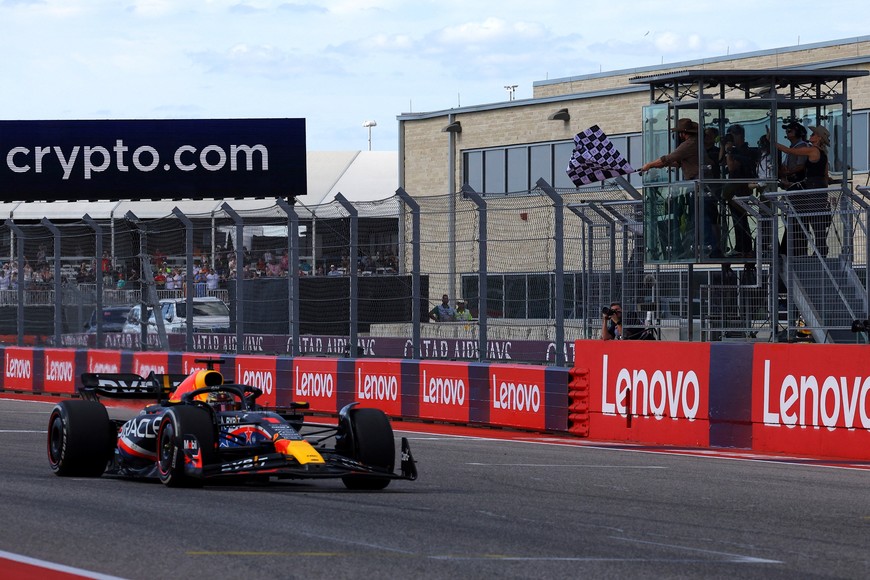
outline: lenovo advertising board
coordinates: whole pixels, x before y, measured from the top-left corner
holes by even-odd
[[[575,367],[589,367],[590,413],[590,438],[597,439],[705,447],[709,445],[709,413],[710,345],[703,343],[679,343],[640,341],[586,341],[577,341],[575,351]]]
[[[293,390],[292,400],[298,402],[308,402],[311,411],[333,413],[337,412],[338,402],[337,394],[338,378],[338,359],[322,358],[294,358],[292,374]]]
[[[261,390],[262,394],[257,399],[257,404],[268,407],[276,406],[277,386],[277,376],[276,363],[277,359],[273,357],[240,355],[235,357],[235,377],[236,383],[255,387]]]
[[[490,385],[490,401],[489,424],[540,430],[544,430],[546,426],[546,411],[545,368],[527,365],[491,365],[487,371]]]
[[[395,417],[402,417],[401,383],[402,379],[402,364],[400,360],[390,359],[357,359],[355,363],[354,400],[364,407],[371,407],[380,409],[388,415]]]
[[[0,201],[131,199],[254,197],[293,197],[305,194],[307,186],[305,119],[217,119],[213,120],[84,120],[62,121],[0,121]]]
[[[470,413],[471,391],[468,364],[452,362],[440,362],[420,361],[419,366],[419,414],[420,418],[461,422],[469,422]]]
[[[815,345],[761,344],[754,347],[752,419],[753,425],[753,449],[761,451],[775,451],[831,457],[870,459],[870,372],[867,365],[867,347],[859,345]]]

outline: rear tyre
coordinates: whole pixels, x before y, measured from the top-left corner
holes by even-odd
[[[58,476],[98,477],[103,474],[111,457],[117,442],[117,432],[113,430],[106,408],[98,402],[81,400],[60,401],[52,411],[49,418],[47,449],[50,468]]]
[[[354,408],[348,411],[348,424],[344,427],[350,431],[347,448],[341,449],[339,452],[365,465],[380,468],[390,473],[394,470],[395,456],[395,446],[393,432],[388,418],[380,409]],[[381,477],[373,475],[354,475],[343,476],[342,481],[349,490],[380,490],[386,488],[392,480],[388,477]]]
[[[183,447],[184,435],[193,435],[198,442],[201,466],[209,464],[214,456],[214,425],[208,410],[193,406],[180,405],[167,410],[160,422],[157,438],[158,472],[161,482],[169,487],[200,487],[203,482],[203,478],[189,475],[185,470],[186,459]]]

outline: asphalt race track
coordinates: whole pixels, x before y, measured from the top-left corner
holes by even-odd
[[[54,568],[55,577],[192,578],[621,578],[870,578],[870,470],[778,461],[744,460],[699,454],[654,453],[622,448],[546,443],[546,436],[526,437],[539,442],[476,438],[423,432],[407,432],[420,474],[418,482],[393,482],[384,492],[349,492],[340,481],[291,482],[185,490],[120,479],[68,479],[51,474],[45,457],[46,429],[51,404],[0,399],[0,496],[3,512],[0,528],[0,577],[22,561]],[[424,426],[423,431],[458,431]],[[479,430],[481,436],[506,433]],[[396,423],[397,430],[415,425]]]

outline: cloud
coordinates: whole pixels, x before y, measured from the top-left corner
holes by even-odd
[[[349,73],[339,59],[327,56],[307,54],[296,51],[290,51],[271,45],[255,45],[240,43],[223,52],[211,50],[190,52],[189,56],[194,62],[206,68],[209,72],[246,77],[260,77],[293,81],[293,77],[311,75],[345,75]]]
[[[454,26],[448,26],[435,33],[433,37],[441,44],[445,46],[483,46],[506,42],[521,42],[543,38],[547,32],[542,25],[535,23],[520,22],[510,23],[500,18],[491,17],[479,22],[469,22]]]
[[[31,5],[29,6],[40,5],[45,4],[45,0],[0,0],[0,7],[23,6]]]
[[[155,17],[162,16],[170,12],[173,8],[171,0],[135,0],[132,2],[131,11],[137,15],[147,17]]]
[[[312,4],[307,3],[303,4],[293,3],[282,3],[276,8],[280,11],[284,11],[296,14],[315,13],[325,14],[329,12],[326,8]]]

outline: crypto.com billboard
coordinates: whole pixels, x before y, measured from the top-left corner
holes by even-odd
[[[176,198],[271,197],[291,198],[307,193],[305,119],[220,119],[216,120],[85,120],[63,121],[0,121],[0,201],[128,199],[132,200]]]

